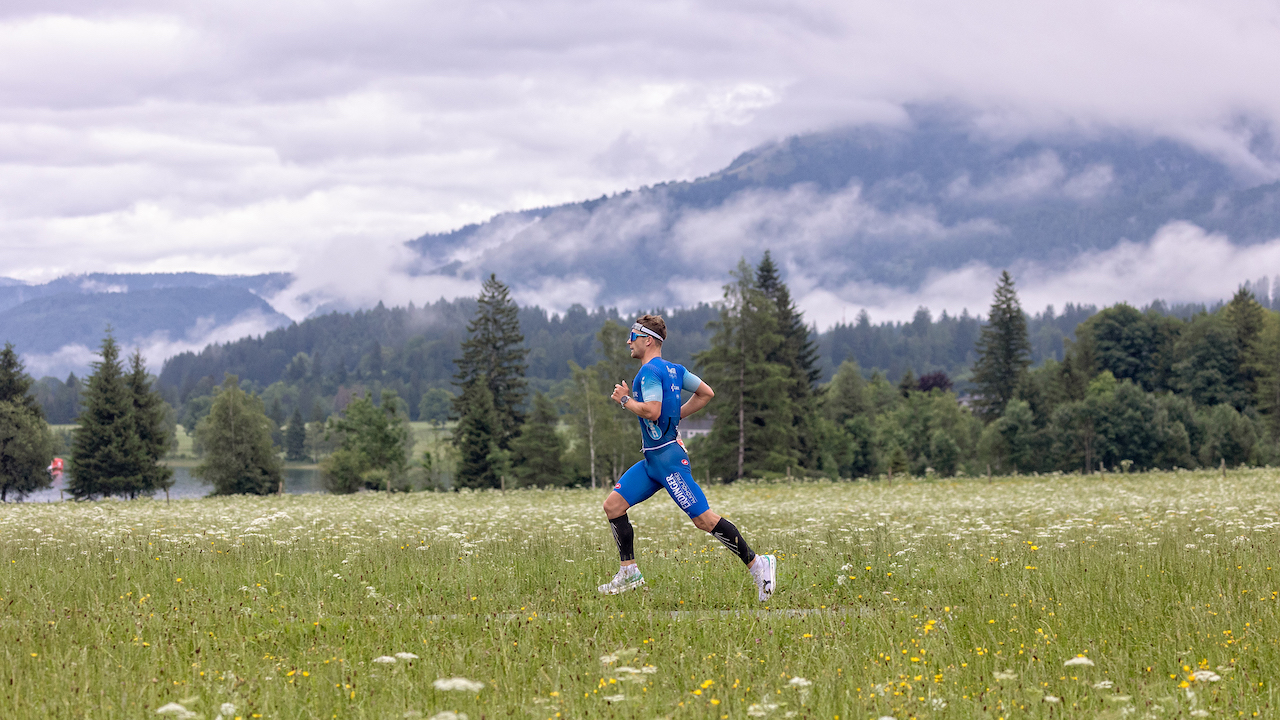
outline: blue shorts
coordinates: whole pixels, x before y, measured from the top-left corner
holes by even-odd
[[[691,518],[697,517],[710,509],[704,493],[691,476],[688,455],[679,444],[673,442],[667,446],[644,453],[645,459],[635,464],[624,473],[613,488],[633,507],[649,498],[659,490],[665,488],[672,499]]]

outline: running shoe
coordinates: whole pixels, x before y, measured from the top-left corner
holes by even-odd
[[[777,558],[772,555],[757,555],[757,560],[750,569],[758,589],[758,597],[760,602],[767,602],[776,589]]]
[[[639,587],[645,584],[643,576],[636,565],[623,566],[610,582],[598,586],[598,590],[601,594],[610,595],[616,595]]]

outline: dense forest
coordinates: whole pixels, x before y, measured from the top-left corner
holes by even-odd
[[[432,388],[455,394],[454,365],[476,306],[473,298],[463,298],[419,306],[387,308],[382,305],[352,313],[333,312],[265,334],[174,356],[165,362],[158,383],[167,400],[181,412],[192,398],[208,398],[226,373],[237,374],[245,388],[262,393],[274,385],[267,402],[277,399],[286,415],[298,407],[308,419],[326,418],[353,388],[389,389],[405,400],[413,419],[418,420],[420,399]],[[964,395],[983,318],[967,313],[934,315],[922,306],[911,321],[874,323],[864,310],[850,323],[840,323],[822,332],[810,329],[820,354],[820,380],[827,383],[846,359],[856,363],[867,378],[878,369],[893,383],[909,370],[917,377],[943,371]],[[616,308],[590,310],[575,305],[561,315],[533,306],[518,309],[527,355],[527,376],[533,390],[557,394],[556,387],[570,376],[569,360],[586,367],[602,359],[596,336],[605,321],[628,322]],[[1051,306],[1027,317],[1033,365],[1064,358],[1064,341],[1073,338],[1076,326],[1097,312],[1096,306],[1067,304],[1059,313]],[[717,308],[703,303],[692,308],[654,311],[665,316],[671,333],[668,354],[674,361],[691,366],[694,355],[707,349],[711,335],[707,325],[717,317]],[[78,413],[83,380],[74,374],[64,379],[44,377],[31,388],[51,423],[71,423]],[[1158,302],[1142,310],[1186,319],[1222,306],[1182,305],[1170,307]],[[1264,281],[1244,284],[1270,309],[1270,286]]]

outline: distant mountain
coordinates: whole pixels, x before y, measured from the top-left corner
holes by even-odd
[[[1060,266],[1086,252],[1112,248],[1123,240],[1146,241],[1165,223],[1184,219],[1243,245],[1280,237],[1280,183],[1251,176],[1192,148],[1172,141],[1125,134],[1070,135],[1006,142],[981,135],[965,124],[920,112],[909,128],[865,127],[795,137],[745,152],[723,170],[695,181],[667,183],[584,202],[501,214],[488,221],[446,233],[424,235],[408,244],[422,255],[418,272],[474,278],[493,271],[527,298],[570,296],[581,303],[632,306],[688,304],[718,286],[741,255],[753,260],[771,248],[794,289],[837,291],[856,282],[913,290],[934,272],[955,270],[975,261],[1001,268],[1022,260]],[[643,270],[658,264],[665,288]]]
[[[293,277],[287,273],[272,273],[248,276],[231,276],[196,273],[113,274],[94,273],[90,274],[65,276],[43,284],[32,285],[8,278],[0,278],[0,311],[19,305],[29,300],[61,294],[119,293],[132,291],[174,288],[239,288],[260,296],[270,296],[287,287]]]
[[[191,273],[146,275],[99,274],[65,277],[43,285],[20,285],[0,287],[0,342],[13,342],[34,375],[63,375],[71,371],[82,374],[92,360],[108,326],[122,346],[131,349],[139,346],[155,368],[168,356],[187,349],[261,333],[289,324],[291,319],[277,312],[259,293],[271,294],[288,285],[291,276],[282,273],[253,276],[220,276]]]

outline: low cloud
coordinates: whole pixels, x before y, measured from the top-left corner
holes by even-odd
[[[172,338],[168,332],[156,332],[144,337],[127,339],[117,338],[123,361],[136,350],[141,351],[149,372],[158,373],[166,359],[182,352],[199,351],[208,345],[230,342],[241,338],[258,336],[280,327],[280,316],[265,314],[256,309],[242,313],[226,323],[216,324],[213,318],[201,318],[179,338]],[[100,347],[91,348],[77,343],[66,345],[50,353],[24,353],[22,357],[28,373],[34,377],[54,376],[62,379],[73,372],[82,378],[91,371],[91,364],[100,360]]]
[[[1061,269],[1026,260],[1007,269],[1013,274],[1023,309],[1034,314],[1053,304],[1059,311],[1066,303],[1093,304],[1102,307],[1123,302],[1139,307],[1158,299],[1174,302],[1211,303],[1229,298],[1248,279],[1280,273],[1280,239],[1248,246],[1233,245],[1225,236],[1208,233],[1190,223],[1176,222],[1165,226],[1146,242],[1124,242],[1106,251],[1082,253]],[[985,316],[1002,269],[975,262],[957,270],[935,273],[915,291],[875,284],[849,283],[832,289],[810,283],[801,269],[791,283],[804,289],[798,301],[808,320],[823,329],[838,322],[852,322],[864,308],[875,322],[909,320],[919,306],[929,307],[936,315],[944,309],[954,315],[964,310]]]

